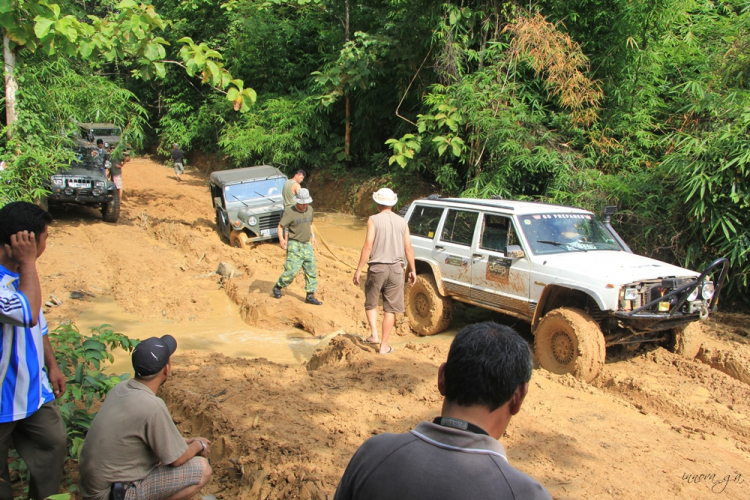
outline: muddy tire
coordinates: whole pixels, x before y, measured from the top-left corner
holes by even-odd
[[[696,358],[705,339],[703,333],[700,323],[693,322],[686,325],[672,329],[672,337],[670,343],[670,348],[674,353],[679,355],[688,359],[692,359]]]
[[[569,308],[560,308],[547,313],[542,319],[534,334],[535,338],[535,351],[536,357],[541,367],[550,372],[557,374],[570,374],[579,379],[589,382],[597,376],[604,364],[606,354],[604,337],[598,324],[587,314],[579,309]]]
[[[102,211],[102,217],[105,222],[115,223],[119,219],[120,211],[120,203],[119,192],[116,190],[114,190],[112,200],[108,202],[102,204],[101,213]]]
[[[444,297],[439,294],[434,277],[429,274],[422,274],[417,276],[417,282],[412,286],[407,285],[405,292],[405,314],[413,331],[419,335],[428,336],[442,332],[449,326],[452,319],[452,298]]]
[[[230,234],[230,245],[236,248],[245,249],[250,248],[249,237],[245,232],[233,230]]]

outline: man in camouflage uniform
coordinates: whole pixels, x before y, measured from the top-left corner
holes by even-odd
[[[313,247],[318,245],[314,233],[312,200],[307,189],[300,188],[294,198],[295,204],[286,208],[277,228],[281,248],[287,251],[287,255],[284,270],[273,289],[273,296],[281,299],[281,289],[290,285],[302,266],[304,272],[306,288],[306,303],[317,305],[323,305],[314,295],[317,287],[317,273],[316,262]]]

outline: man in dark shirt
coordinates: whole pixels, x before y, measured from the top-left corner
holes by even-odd
[[[299,271],[300,267],[303,268],[305,279],[306,298],[305,302],[314,305],[323,305],[314,295],[317,287],[317,273],[316,262],[313,247],[317,245],[314,232],[313,219],[313,209],[309,204],[313,201],[307,189],[301,187],[294,198],[295,204],[286,208],[277,228],[280,247],[287,251],[287,255],[284,270],[273,289],[274,298],[281,298],[281,289],[290,285]]]
[[[184,155],[183,151],[178,148],[178,144],[174,142],[173,149],[171,155],[173,161],[174,169],[178,181],[181,181],[181,176],[184,172]]]
[[[353,456],[337,489],[334,500],[390,500],[394,499],[427,500],[502,499],[551,500],[551,496],[544,487],[531,477],[515,469],[509,464],[504,448],[498,441],[505,431],[512,416],[517,414],[528,391],[532,368],[530,350],[525,341],[509,327],[487,322],[468,326],[458,333],[452,343],[447,360],[438,370],[438,388],[444,399],[441,415],[432,422],[422,422],[411,432],[400,434],[384,434],[368,439]]]

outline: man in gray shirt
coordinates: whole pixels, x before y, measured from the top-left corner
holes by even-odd
[[[438,388],[444,399],[441,415],[432,422],[422,422],[411,432],[400,434],[384,434],[368,439],[353,456],[337,489],[334,500],[433,500],[496,499],[551,500],[550,494],[539,482],[510,466],[503,446],[498,441],[505,431],[512,417],[518,413],[529,388],[532,366],[530,351],[525,341],[509,327],[487,322],[468,326],[458,333],[452,343],[447,360],[438,370]]]

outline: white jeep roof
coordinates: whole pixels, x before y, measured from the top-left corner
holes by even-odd
[[[495,211],[516,215],[524,215],[544,213],[564,213],[593,214],[590,212],[582,209],[557,205],[533,202],[496,199],[452,198],[440,198],[438,199],[421,199],[414,202],[421,205],[448,206],[452,208],[460,208],[491,209]]]

